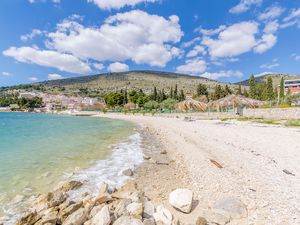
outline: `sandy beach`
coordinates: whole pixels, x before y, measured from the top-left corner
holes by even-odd
[[[296,128],[288,128],[279,126],[258,124],[245,122],[231,121],[224,122],[217,120],[191,120],[182,118],[174,118],[117,114],[102,114],[98,116],[118,119],[122,119],[145,125],[148,138],[144,141],[145,153],[159,157],[156,161],[153,156],[140,167],[135,175],[137,183],[154,202],[162,203],[184,224],[193,224],[198,216],[206,217],[209,222],[218,210],[219,202],[230,201],[237,202],[239,215],[233,216],[227,224],[251,224],[255,225],[294,224],[300,224],[300,180],[299,175],[300,167],[299,163],[300,155],[300,130]],[[168,194],[176,188],[188,188],[192,190],[196,201],[190,214],[179,213],[168,204]],[[240,211],[245,208],[246,213]]]

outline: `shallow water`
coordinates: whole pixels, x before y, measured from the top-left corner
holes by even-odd
[[[89,117],[76,117],[60,115],[30,114],[32,113],[0,113],[0,216],[8,213],[12,213],[8,203],[17,202],[20,207],[23,199],[32,195],[52,190],[56,186],[59,181],[71,175],[75,171],[79,171],[73,175],[90,182],[99,176],[99,168],[103,174],[106,169],[115,169],[117,174],[120,167],[116,166],[121,161],[114,152],[114,145],[126,139],[129,135],[133,135],[128,142],[136,140],[138,137],[134,136],[133,125],[123,121]],[[128,154],[131,148],[132,152],[135,146],[128,143],[122,147],[130,147],[130,149],[123,149],[119,154]]]

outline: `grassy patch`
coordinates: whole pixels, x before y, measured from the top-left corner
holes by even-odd
[[[291,126],[300,127],[300,119],[289,119],[291,120],[286,120],[288,121],[284,124],[287,126]]]

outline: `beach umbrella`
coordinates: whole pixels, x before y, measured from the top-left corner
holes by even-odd
[[[211,108],[215,108],[220,109],[234,107],[232,108],[240,107],[255,108],[259,106],[263,105],[263,102],[253,99],[238,95],[229,95],[225,97],[211,102],[209,102],[208,107]]]
[[[176,110],[180,112],[197,111],[203,112],[206,111],[207,107],[207,104],[203,103],[204,102],[197,101],[193,99],[189,99],[185,100],[176,104]]]

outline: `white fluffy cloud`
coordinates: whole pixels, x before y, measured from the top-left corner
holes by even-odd
[[[98,70],[103,70],[104,69],[104,65],[101,63],[94,63],[93,66],[95,68]]]
[[[34,37],[39,36],[45,33],[45,32],[38,29],[33,29],[31,32],[31,33],[23,35],[19,38],[23,41],[25,41],[32,40]]]
[[[48,74],[48,80],[57,80],[65,78],[61,75],[59,74],[58,74]]]
[[[29,77],[28,79],[31,81],[35,82],[39,80],[38,79],[37,77]]]
[[[206,72],[200,75],[203,77],[205,77],[211,79],[228,78],[234,77],[238,78],[242,78],[243,77],[243,73],[239,71],[228,70],[226,71],[222,71],[210,73],[211,72]]]
[[[99,8],[109,10],[114,9],[118,9],[122,8],[126,6],[134,6],[141,3],[151,3],[159,1],[157,0],[88,0],[86,1],[91,2],[97,5]]]
[[[177,67],[176,70],[177,73],[181,73],[193,75],[199,75],[205,71],[207,66],[205,61],[204,60],[199,58],[198,60],[197,58],[192,60],[187,60],[185,64]]]
[[[118,62],[117,62],[110,64],[107,69],[108,69],[109,72],[124,72],[129,71],[129,66],[126,64]]]
[[[273,63],[267,64],[262,64],[260,67],[260,68],[265,69],[269,69],[269,70],[279,66],[281,65],[277,62],[279,60],[275,59],[271,62]]]
[[[268,8],[265,11],[259,15],[258,19],[261,20],[265,20],[274,19],[282,15],[282,14],[285,10],[285,9],[279,6],[273,6]]]
[[[89,65],[81,61],[77,58],[69,54],[65,54],[50,50],[41,50],[36,48],[30,47],[22,47],[18,48],[14,47],[10,48],[2,52],[6,56],[12,57],[18,61],[26,63],[31,63],[47,67],[56,68],[62,71],[73,73],[81,74],[83,73],[87,73],[91,71]]]
[[[140,10],[134,10],[123,13],[119,13],[106,19],[105,23],[98,27],[85,27],[77,22],[68,20],[64,21],[57,26],[57,31],[49,34],[49,39],[47,43],[48,47],[55,49],[60,52],[66,52],[72,54],[77,57],[83,59],[93,59],[99,61],[120,61],[131,60],[138,64],[147,64],[153,66],[163,67],[172,59],[174,51],[170,46],[170,44],[179,42],[183,35],[179,23],[179,19],[176,15],[171,16],[167,19],[157,15],[152,15]]]
[[[243,53],[251,51],[256,44],[255,36],[259,31],[257,23],[253,22],[242,22],[235,24],[228,27],[224,30],[220,32],[217,39],[215,39],[208,37],[203,38],[202,44],[208,47],[209,52],[212,57],[230,57],[239,55]]]
[[[273,34],[265,34],[261,37],[263,38],[258,42],[258,45],[254,48],[254,52],[259,53],[263,53],[270,49],[271,48],[275,45],[277,41],[277,37]]]
[[[298,26],[299,29],[300,27],[300,8],[296,9],[293,9],[288,16],[283,19],[284,23],[280,26],[283,28],[289,27],[294,25]]]
[[[191,58],[191,57],[195,57],[201,54],[204,55],[206,54],[206,51],[204,47],[200,45],[196,45],[192,50],[187,53],[186,57]]]
[[[262,0],[241,0],[239,4],[230,9],[230,11],[228,12],[235,14],[239,14],[247,11],[252,7],[250,6],[259,5],[264,1]]]
[[[7,77],[12,76],[12,73],[7,72],[3,72],[1,73],[2,75]]]

